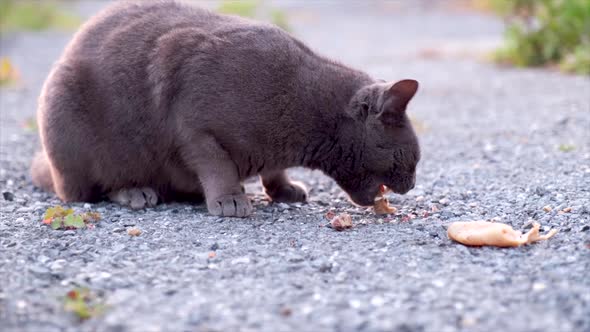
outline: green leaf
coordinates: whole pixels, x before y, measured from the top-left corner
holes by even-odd
[[[76,289],[69,291],[64,298],[64,309],[76,315],[79,319],[83,320],[102,314],[107,308],[101,299],[93,292],[86,288],[76,288]]]
[[[559,145],[558,149],[563,152],[570,152],[574,150],[575,148],[575,146],[574,145],[566,144],[563,144]]]
[[[63,210],[64,216],[72,215],[74,212],[74,211],[71,207],[70,209],[68,209],[64,211]]]
[[[80,215],[76,215],[70,214],[64,218],[64,224],[66,227],[83,228],[86,226],[83,219]]]
[[[57,218],[52,219],[51,224],[50,223],[52,229],[56,230],[60,228],[61,228],[62,224],[62,220],[64,220],[60,217],[55,217]]]
[[[64,211],[62,206],[55,206],[55,207],[47,209],[45,214],[44,219],[49,219],[54,217],[55,216],[62,216]]]
[[[91,317],[92,316],[90,312],[89,308],[84,299],[77,299],[75,300],[67,299],[65,304],[64,306],[66,311],[70,311],[72,312],[81,319],[87,319]]]

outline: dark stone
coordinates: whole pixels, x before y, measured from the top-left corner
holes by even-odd
[[[330,263],[324,263],[319,266],[318,271],[322,273],[331,272],[332,270],[332,264]]]
[[[14,194],[10,192],[3,192],[2,194],[4,199],[7,201],[13,201],[14,199]]]

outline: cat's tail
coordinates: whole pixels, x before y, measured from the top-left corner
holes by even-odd
[[[41,150],[36,153],[33,159],[31,166],[31,173],[33,184],[45,190],[54,192],[53,180],[52,178],[49,161],[48,160],[45,151]]]

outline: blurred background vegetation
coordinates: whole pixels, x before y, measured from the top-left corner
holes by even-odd
[[[275,24],[285,30],[289,31],[286,15],[284,12],[275,8],[267,8],[263,6],[263,2],[258,0],[223,0],[218,7],[218,12],[228,14],[232,14],[257,19]]]
[[[468,0],[481,9],[485,9],[502,16],[507,24],[504,46],[495,53],[493,59],[500,63],[526,67],[544,66],[557,67],[563,71],[586,75],[590,74],[590,0]],[[0,0],[0,35],[14,31],[30,30],[37,31],[48,29],[73,30],[81,24],[82,19],[65,9],[64,2],[71,4],[74,0],[67,1],[61,0]],[[239,15],[273,23],[289,31],[286,13],[270,6],[267,0],[221,0],[216,8],[219,12]],[[0,66],[0,85],[17,76],[11,73],[11,65],[5,58]]]
[[[81,19],[75,15],[66,11],[60,6],[58,1],[46,0],[42,1],[18,0],[0,0],[0,32],[3,33],[12,31],[27,30],[38,31],[48,29],[56,29],[69,30],[74,29],[80,25]]]
[[[495,53],[494,57],[497,61],[518,66],[557,66],[564,71],[587,75],[590,74],[590,0],[486,0],[481,2],[495,12],[503,16],[508,24],[505,34],[505,45]]]

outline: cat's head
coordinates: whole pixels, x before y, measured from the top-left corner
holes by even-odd
[[[403,80],[396,83],[375,83],[362,88],[355,95],[350,102],[348,112],[353,120],[356,135],[362,135],[362,141],[357,137],[349,137],[344,139],[353,140],[358,158],[347,172],[336,172],[334,177],[339,184],[349,195],[352,201],[358,205],[367,206],[372,205],[382,183],[396,193],[404,194],[414,187],[416,166],[420,159],[420,150],[419,143],[411,123],[406,113],[407,105],[418,89],[418,82],[414,80]]]

